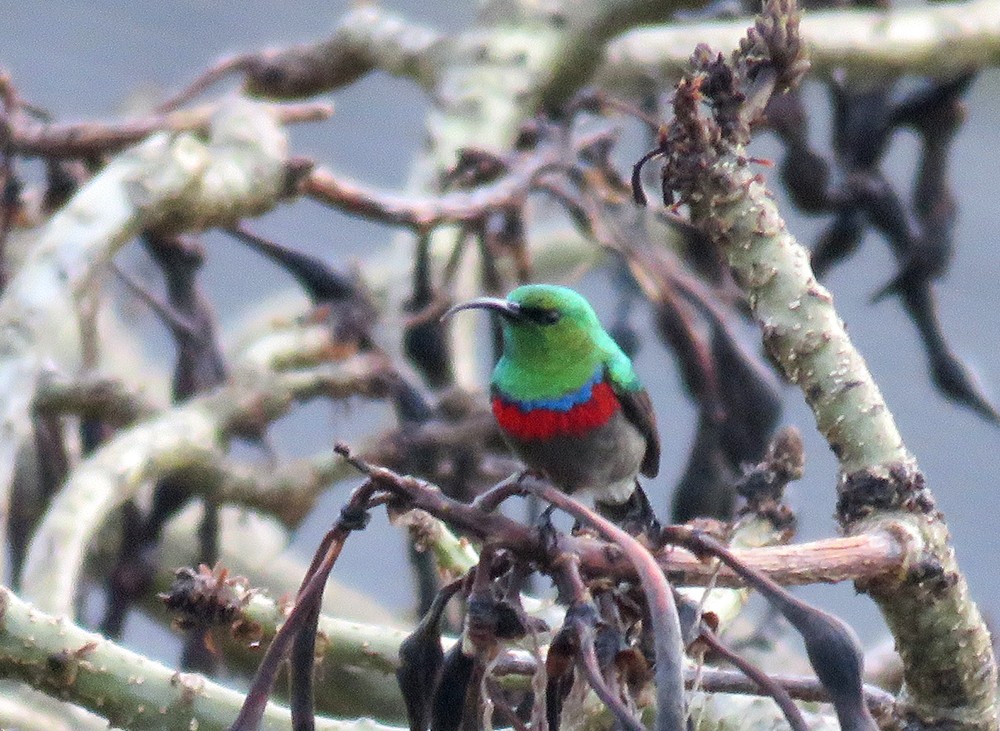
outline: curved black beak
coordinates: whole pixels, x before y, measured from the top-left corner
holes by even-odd
[[[479,297],[459,304],[452,307],[443,314],[441,318],[443,320],[449,317],[458,311],[470,309],[485,309],[494,311],[506,318],[512,320],[522,319],[521,308],[517,303],[511,302],[505,299],[489,297]]]

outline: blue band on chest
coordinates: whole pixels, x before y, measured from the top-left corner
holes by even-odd
[[[587,402],[592,398],[592,388],[603,380],[604,368],[599,366],[593,377],[580,388],[558,398],[550,399],[522,400],[513,398],[502,392],[500,394],[504,401],[518,405],[524,411],[531,411],[537,409],[545,409],[562,412],[567,412],[575,406]]]

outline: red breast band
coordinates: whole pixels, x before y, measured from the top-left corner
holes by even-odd
[[[522,441],[545,440],[558,436],[580,436],[607,423],[621,405],[611,387],[605,382],[594,384],[591,397],[588,401],[574,405],[567,411],[539,408],[525,411],[518,404],[509,402],[496,395],[492,401],[492,409],[500,428],[514,438]]]

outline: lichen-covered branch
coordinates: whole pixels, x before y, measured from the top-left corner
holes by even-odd
[[[105,731],[108,727],[107,721],[75,705],[58,700],[19,682],[6,680],[0,682],[0,728],[22,731]]]
[[[333,483],[350,475],[343,462],[331,450],[311,457],[282,462],[273,469],[265,469],[258,465],[242,463],[227,457],[212,467],[212,475],[218,482],[214,487],[213,494],[221,502],[245,506],[276,517],[290,529],[298,526],[311,510],[320,494]]]
[[[362,5],[345,13],[328,37],[317,42],[224,58],[210,68],[185,89],[161,105],[160,109],[173,109],[186,102],[220,79],[232,73],[243,73],[246,90],[253,94],[275,98],[297,98],[328,92],[349,84],[375,70],[410,79],[430,90],[436,82],[442,59],[449,47],[448,39],[434,30],[417,24],[373,5]]]
[[[328,38],[318,43],[274,52],[264,52],[247,69],[246,87],[252,93],[283,97],[298,97],[329,91],[349,84],[372,70],[379,70],[397,76],[410,78],[425,88],[432,88],[440,71],[441,56],[451,46],[446,38],[434,30],[420,25],[376,6],[362,5],[344,15]]]
[[[144,393],[131,390],[125,383],[118,379],[98,373],[89,373],[73,379],[57,374],[44,374],[38,388],[33,408],[42,413],[63,414],[74,414],[82,417],[99,418],[115,425],[123,425],[154,415],[161,406],[151,402]]]
[[[942,78],[964,73],[968,68],[991,67],[1000,64],[1000,15],[994,0],[969,0],[965,2],[951,2],[873,10],[859,8],[809,11],[802,19],[801,32],[814,73],[828,75],[835,69],[844,69],[850,74],[910,74]],[[597,81],[604,89],[633,90],[643,82],[672,83],[686,72],[694,44],[705,43],[714,48],[735,48],[746,30],[747,19],[740,19],[644,28],[630,31],[608,44],[604,64],[598,73]]]
[[[6,678],[22,681],[49,694],[61,697],[108,719],[111,725],[135,730],[166,731],[222,731],[229,727],[243,700],[243,693],[223,687],[196,674],[181,673],[121,647],[96,634],[83,630],[66,619],[42,613],[0,585],[0,673]],[[316,728],[331,731],[401,731],[369,720],[343,721],[317,718]],[[263,728],[277,730],[292,729],[288,710],[269,703]]]
[[[30,546],[22,578],[24,596],[52,613],[71,615],[87,545],[110,511],[132,497],[141,486],[173,471],[197,469],[202,463],[212,466],[234,430],[249,424],[265,423],[283,414],[294,400],[326,395],[333,397],[372,392],[371,376],[376,369],[367,355],[345,361],[305,369],[233,378],[233,382],[203,397],[195,398],[117,435],[76,468],[54,500],[38,528]]]
[[[801,388],[819,429],[840,461],[838,515],[848,535],[879,529],[904,540],[906,560],[901,571],[858,584],[876,600],[891,629],[904,664],[904,687],[898,708],[906,721],[927,725],[946,724],[955,728],[996,729],[1000,726],[997,705],[997,671],[988,632],[956,562],[945,525],[871,375],[837,315],[829,292],[815,281],[807,251],[790,234],[763,182],[745,153],[750,127],[775,88],[792,82],[803,70],[797,12],[790,3],[773,0],[730,61],[701,46],[693,58],[695,69],[679,83],[674,102],[675,116],[663,133],[657,153],[664,158],[664,187],[690,206],[692,222],[701,227],[722,250],[762,330],[764,345],[790,381]]]
[[[365,715],[381,719],[398,720],[405,718],[405,710],[395,679],[395,671],[399,664],[399,647],[408,633],[402,630],[382,625],[345,620],[322,613],[319,620],[317,648],[318,673],[324,680],[316,685],[316,701],[318,709],[341,716]],[[260,662],[262,646],[266,647],[286,618],[290,605],[277,602],[265,595],[236,587],[234,598],[237,603],[246,602],[239,610],[236,621],[217,630],[217,642],[225,651],[227,660],[253,667]],[[248,631],[261,642],[251,648],[246,640]]]
[[[283,131],[267,109],[240,99],[223,106],[213,121],[209,142],[188,134],[159,134],[113,160],[44,225],[30,244],[30,254],[9,283],[0,302],[0,337],[5,345],[0,357],[0,518],[0,534],[5,534],[7,504],[16,453],[28,437],[29,417],[40,367],[51,358],[59,368],[71,373],[79,366],[80,352],[79,335],[75,331],[80,304],[101,267],[126,242],[145,228],[198,229],[261,213],[276,204],[288,191],[287,143]]]

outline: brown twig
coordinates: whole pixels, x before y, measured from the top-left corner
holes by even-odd
[[[697,674],[698,687],[708,692],[757,695],[760,691],[758,684],[741,672],[707,667],[700,669]],[[768,677],[787,691],[792,698],[808,702],[830,702],[830,696],[819,681],[813,677],[770,673]],[[896,703],[892,694],[880,688],[870,685],[864,685],[865,700],[869,709],[878,720],[883,729],[894,715]],[[689,688],[694,688],[696,672],[692,669],[687,671],[686,683]]]
[[[683,688],[683,647],[679,622],[671,588],[649,550],[626,532],[551,486],[544,485],[534,490],[539,497],[565,511],[575,518],[594,527],[605,537],[626,553],[639,577],[648,606],[654,638],[657,703],[656,731],[679,731],[685,727],[685,708]]]
[[[703,642],[727,662],[735,666],[743,674],[757,685],[758,689],[770,696],[778,705],[793,731],[807,731],[809,727],[788,691],[762,670],[737,654],[724,645],[710,630],[704,627],[699,636],[699,641]]]
[[[229,731],[256,731],[260,725],[270,692],[281,664],[291,645],[296,642],[304,629],[312,629],[312,644],[315,640],[314,619],[318,617],[318,608],[326,581],[350,533],[363,527],[369,503],[378,490],[375,482],[370,480],[356,489],[333,526],[324,538],[303,581],[291,612],[269,646],[261,662],[240,713]],[[293,723],[298,720],[296,711],[302,713],[302,697],[297,704],[293,703]],[[311,655],[307,680],[311,683],[312,659]],[[313,710],[310,706],[307,716],[311,718]],[[311,702],[311,692],[306,693]]]
[[[902,568],[906,553],[901,540],[889,534],[878,533],[823,540],[804,544],[768,547],[731,551],[741,562],[783,585],[801,585],[822,582],[856,580],[861,577],[875,578],[892,574]],[[487,538],[502,540],[502,545],[528,560],[544,560],[547,554],[538,534],[528,527],[501,514],[450,499],[428,482],[367,463],[353,455],[345,444],[336,448],[358,469],[419,508],[445,521],[460,532],[481,541]],[[586,577],[635,578],[635,569],[622,552],[595,538],[567,536],[567,549],[580,557],[582,574]],[[668,546],[657,552],[656,559],[661,571],[683,584],[703,585],[710,581],[716,569],[700,559],[692,552],[677,546]],[[717,586],[745,586],[739,574],[727,567],[721,567],[716,578]],[[524,479],[523,490],[532,487],[533,478]]]
[[[301,192],[335,208],[369,219],[410,228],[420,233],[445,223],[459,224],[480,221],[492,210],[510,207],[522,201],[538,178],[558,167],[561,155],[557,148],[549,145],[534,153],[523,156],[508,172],[493,182],[485,184],[471,191],[454,191],[435,197],[420,198],[379,191],[337,175],[325,168],[317,167],[303,181],[300,188]]]
[[[205,131],[219,106],[213,104],[165,114],[155,114],[131,120],[115,122],[88,122],[57,124],[40,124],[20,122],[11,129],[11,149],[14,154],[52,158],[86,157],[114,152],[135,144],[156,131]],[[270,108],[276,119],[282,124],[320,121],[331,116],[333,106],[323,103],[272,104]]]

